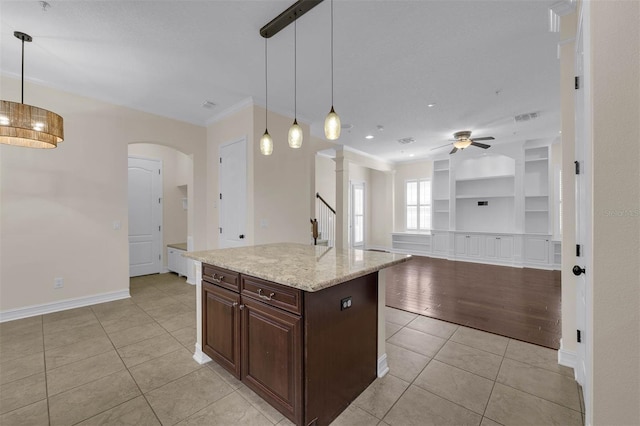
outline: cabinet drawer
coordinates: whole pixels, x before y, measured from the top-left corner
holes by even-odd
[[[235,272],[207,264],[203,264],[202,276],[202,280],[226,288],[235,292],[240,292],[239,283],[239,274]]]
[[[253,277],[243,275],[241,278],[241,294],[261,301],[273,306],[277,307],[296,314],[302,315],[302,291],[297,289],[285,286]]]

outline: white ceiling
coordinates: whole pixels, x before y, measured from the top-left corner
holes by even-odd
[[[457,130],[473,130],[473,137],[496,136],[495,144],[537,139],[556,139],[560,126],[559,62],[556,56],[559,34],[548,32],[548,8],[553,2],[541,0],[439,0],[334,0],[335,107],[343,122],[354,125],[352,130],[343,130],[339,143],[395,162],[448,153],[447,148],[432,152],[431,148],[445,144]],[[264,40],[257,31],[295,0],[171,1],[49,1],[51,5],[45,12],[38,1],[0,1],[0,69],[5,75],[20,77],[20,41],[12,35],[17,30],[30,34],[35,40],[25,46],[25,79],[70,92],[201,125],[205,125],[227,109],[250,98],[264,106]],[[312,133],[321,137],[324,118],[331,106],[330,87],[330,2],[326,0],[298,20],[298,117],[311,125]],[[269,109],[293,115],[293,28],[292,24],[269,40]],[[539,119],[517,124],[513,116],[538,111]],[[396,140],[412,136],[416,142],[402,146]],[[214,109],[205,109],[201,105],[206,99],[218,104]]]

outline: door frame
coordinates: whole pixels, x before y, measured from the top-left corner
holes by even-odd
[[[349,246],[352,248],[364,249],[366,245],[366,215],[367,211],[366,207],[367,203],[366,192],[366,181],[353,180],[355,181],[350,181],[349,190],[349,226],[350,230],[349,235]],[[363,215],[362,213],[363,219],[363,236],[362,243],[358,245],[355,244],[354,234],[355,230],[354,221],[355,217],[354,200],[355,186],[362,187],[363,195]]]
[[[161,200],[159,209],[158,218],[161,228],[158,239],[155,244],[157,251],[154,255],[158,253],[160,257],[159,260],[158,271],[151,274],[165,272],[164,265],[164,249],[163,232],[164,224],[163,220],[164,198],[164,190],[163,181],[164,177],[163,170],[163,163],[161,159],[145,157],[134,155],[127,155],[128,163],[128,169],[129,167],[129,160],[132,159],[150,161],[156,162],[160,171],[159,188],[160,200]],[[129,230],[129,226],[127,226],[127,241],[128,239],[127,249],[129,250],[130,246],[129,237],[130,239]],[[131,278],[131,265],[129,261],[129,275]],[[129,213],[129,203],[127,203],[127,216]],[[145,274],[136,276],[142,276],[147,274]],[[128,178],[127,180],[127,186],[128,184]]]
[[[592,218],[592,189],[591,185],[592,173],[591,94],[590,90],[591,80],[590,65],[591,61],[590,28],[590,2],[583,2],[580,11],[575,48],[575,75],[579,77],[579,89],[575,91],[575,160],[579,162],[580,173],[576,175],[576,244],[581,245],[581,256],[576,258],[576,264],[587,271],[576,277],[576,327],[581,333],[581,343],[577,343],[575,373],[576,380],[582,385],[585,405],[585,424],[591,424],[592,389],[593,377],[592,357],[593,353],[593,312],[592,273],[593,269]]]

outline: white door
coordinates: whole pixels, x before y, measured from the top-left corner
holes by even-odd
[[[246,201],[247,193],[246,138],[240,140],[220,145],[219,168],[219,181],[220,185],[219,202],[219,221],[220,225],[219,232],[219,248],[236,247],[247,245],[246,226]]]
[[[364,215],[365,213],[365,187],[364,183],[353,183],[351,187],[351,213],[352,211],[351,220],[351,240],[353,248],[363,248],[365,235],[364,229],[365,223]]]
[[[580,256],[576,256],[576,263],[574,269],[576,275],[576,295],[577,299],[576,310],[576,322],[577,332],[580,336],[580,341],[577,345],[576,376],[577,381],[582,385],[586,409],[586,413],[590,412],[589,408],[591,392],[589,374],[591,370],[590,355],[592,347],[590,323],[588,319],[591,311],[591,252],[592,248],[591,239],[591,189],[590,185],[591,167],[591,146],[589,130],[590,103],[589,88],[589,74],[585,67],[587,63],[588,47],[584,44],[589,41],[584,39],[584,25],[588,25],[589,1],[582,4],[583,11],[576,42],[576,74],[579,83],[575,95],[576,162],[579,166],[579,172],[576,176],[576,242],[580,248]]]
[[[157,160],[129,157],[128,164],[129,248],[129,268],[131,277],[160,273],[162,268],[162,230],[162,162]]]

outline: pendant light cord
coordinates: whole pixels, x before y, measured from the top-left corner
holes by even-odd
[[[333,37],[333,31],[334,33],[333,24],[333,0],[331,0],[330,4],[331,14],[331,103],[333,108],[334,100],[333,98],[334,94],[334,59],[333,44],[334,46]]]
[[[294,121],[297,121],[297,16],[294,21]]]
[[[21,39],[22,43],[22,62],[21,67],[22,65],[21,76],[21,103],[24,104],[24,45],[25,41],[24,38]]]
[[[268,103],[268,73],[267,75],[268,66],[267,43],[267,39],[265,36],[265,129],[267,129],[267,125]]]

